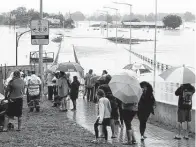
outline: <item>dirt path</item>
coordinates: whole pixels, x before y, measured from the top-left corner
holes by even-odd
[[[41,104],[41,111],[38,113],[34,112],[32,113],[28,113],[28,109],[24,107],[23,119],[22,123],[22,128],[21,132],[18,132],[14,130],[13,131],[5,132],[0,132],[0,147],[66,147],[86,147],[91,146],[110,147],[115,145],[107,144],[101,144],[97,145],[90,142],[94,139],[94,135],[74,122],[74,121],[69,120],[66,115],[65,112],[59,112],[58,109],[54,108],[51,107],[52,103],[48,101],[46,101]],[[16,122],[16,118],[15,120],[11,120],[11,122],[13,122],[15,127],[17,126]]]

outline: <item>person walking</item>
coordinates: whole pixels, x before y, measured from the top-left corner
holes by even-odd
[[[105,96],[105,94],[103,90],[99,89],[96,94],[98,98],[98,114],[97,119],[94,125],[95,136],[96,138],[92,142],[96,143],[99,142],[98,137],[99,137],[99,133],[98,126],[101,125],[102,125],[103,129],[104,136],[106,143],[108,139],[107,125],[108,126],[110,126],[111,111],[111,107],[110,102]]]
[[[68,82],[66,75],[63,71],[60,71],[60,78],[58,80],[58,96],[59,96],[61,100],[60,111],[64,112],[68,111],[67,108],[67,98],[69,93],[69,89]]]
[[[85,80],[86,84],[87,96],[87,101],[92,101],[93,99],[93,87],[91,83],[91,79],[93,76],[93,71],[91,68],[87,74],[86,73]]]
[[[178,96],[179,96],[178,103],[178,109],[177,113],[178,117],[178,134],[173,138],[176,139],[181,139],[181,133],[182,127],[182,123],[186,123],[187,128],[186,131],[184,135],[184,139],[189,139],[189,131],[191,120],[192,101],[192,97],[195,92],[195,86],[194,88],[191,84],[187,83],[188,84],[183,84],[175,91],[175,95]]]
[[[71,84],[70,97],[73,103],[73,109],[71,110],[76,110],[76,100],[78,97],[80,82],[78,80],[77,76],[74,76],[73,78],[73,82]]]
[[[156,103],[155,104],[155,99],[153,93],[153,89],[150,83],[149,83],[145,81],[144,81],[140,83],[141,89],[142,87],[143,92],[138,104],[138,113],[137,113],[140,124],[140,128],[139,126],[141,136],[141,140],[143,140],[147,137],[144,135],[146,127],[146,123],[151,113],[154,114],[155,105]]]
[[[130,145],[137,144],[135,136],[133,127],[132,127],[131,123],[134,117],[137,113],[138,109],[138,104],[136,103],[127,103],[129,104],[122,103],[122,115],[125,125],[126,129],[127,139],[128,141],[122,144],[126,145]]]
[[[23,101],[25,87],[25,83],[20,77],[20,73],[17,69],[13,74],[13,78],[10,80],[6,89],[5,96],[9,101],[8,105],[8,109],[6,113],[5,118],[4,124],[3,131],[8,131],[8,128],[9,118],[17,117],[18,119],[18,127],[17,131],[20,131],[21,129],[21,124],[22,118],[21,120],[22,115]]]

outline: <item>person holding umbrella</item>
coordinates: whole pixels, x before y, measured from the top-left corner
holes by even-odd
[[[138,113],[137,113],[140,124],[140,128],[141,140],[143,140],[147,137],[145,136],[144,135],[146,127],[146,123],[151,113],[154,114],[155,103],[155,99],[153,93],[153,89],[150,83],[149,83],[145,81],[144,81],[140,83],[140,85],[143,91],[142,95],[138,104]]]
[[[133,71],[123,70],[119,73],[115,73],[117,74],[113,75],[111,80],[109,84],[109,86],[111,90],[113,95],[122,102],[122,117],[124,121],[126,127],[126,131],[128,142],[124,143],[126,145],[130,145],[135,144],[137,143],[135,137],[133,128],[131,125],[131,123],[134,117],[137,113],[138,109],[138,103],[140,98],[142,94],[142,90],[140,86],[140,84],[136,77],[137,75]]]
[[[68,81],[66,77],[65,72],[61,71],[60,72],[60,77],[58,81],[58,96],[60,97],[61,101],[61,105],[60,110],[64,112],[68,111],[67,110],[67,101],[66,99],[69,93],[69,90]]]
[[[178,110],[177,115],[178,113],[178,134],[173,138],[176,139],[181,139],[181,135],[182,123],[188,122],[187,123],[187,129],[185,134],[184,139],[189,139],[188,135],[190,126],[191,118],[192,101],[192,97],[195,92],[195,86],[194,88],[191,84],[187,83],[189,84],[183,84],[175,91],[175,95],[178,96],[179,96],[178,105]]]
[[[184,137],[185,139],[189,139],[188,136],[189,127],[191,120],[192,99],[193,94],[195,93],[195,89],[191,84],[196,82],[195,79],[195,68],[189,67],[190,66],[181,65],[183,66],[173,67],[165,71],[159,75],[162,78],[166,81],[174,83],[178,83],[182,85],[175,91],[175,95],[178,96],[179,96],[178,105],[178,113],[177,111],[178,119],[178,134],[173,138],[176,139],[181,139],[181,132],[182,124],[183,122],[187,122],[187,131],[185,136]]]

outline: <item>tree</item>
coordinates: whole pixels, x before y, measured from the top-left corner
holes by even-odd
[[[75,28],[73,19],[69,18],[65,20],[64,27],[67,28],[74,28],[74,26]]]
[[[180,16],[174,15],[168,15],[164,17],[162,21],[163,21],[165,27],[171,28],[174,29],[178,27],[182,24],[182,20]]]
[[[84,14],[82,12],[78,11],[75,12],[71,14],[73,20],[76,21],[83,21],[85,18]]]
[[[111,23],[112,23],[113,20],[111,15],[108,14],[106,17],[106,22]]]
[[[190,12],[186,12],[183,17],[185,21],[191,21],[195,20],[195,15],[194,15]]]
[[[27,14],[30,22],[32,20],[40,19],[40,15],[39,12],[35,11],[34,9],[30,9],[31,10],[28,10]]]
[[[152,13],[151,13],[147,15],[145,15],[145,21],[152,22],[156,19],[154,19],[155,17],[156,16]]]

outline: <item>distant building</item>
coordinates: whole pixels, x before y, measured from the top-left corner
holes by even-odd
[[[49,21],[50,28],[51,27],[60,27],[61,24],[60,19],[49,18],[45,17],[47,18],[43,18]]]
[[[146,22],[142,21],[144,22],[131,22],[131,27],[135,28],[155,28],[155,22]],[[164,28],[164,25],[162,21],[157,21],[157,28]],[[130,27],[130,22],[122,22],[122,26],[125,28],[126,28]]]

